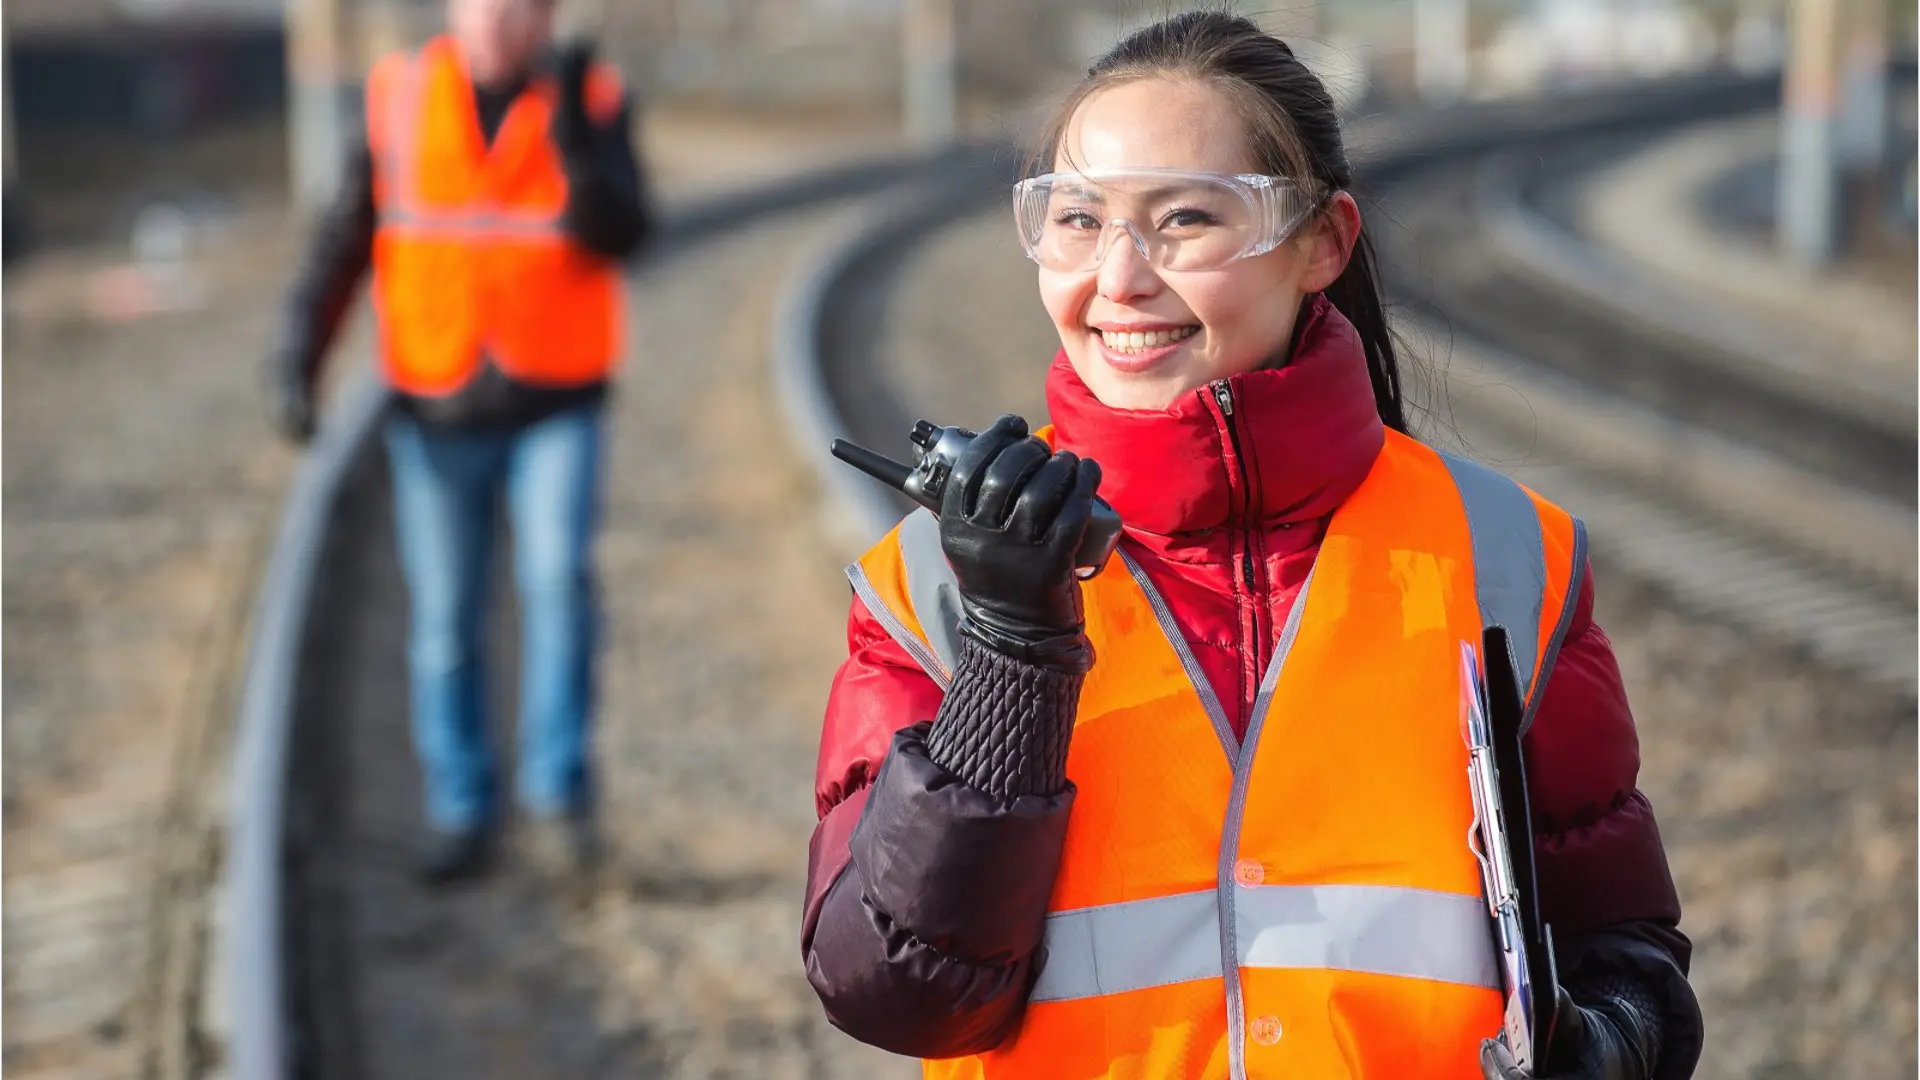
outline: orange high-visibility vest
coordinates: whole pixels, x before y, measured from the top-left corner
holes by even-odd
[[[553,388],[586,385],[608,378],[621,351],[621,282],[616,264],[582,249],[565,235],[561,222],[568,186],[559,151],[548,134],[559,93],[551,78],[536,78],[510,107],[490,147],[484,139],[464,62],[449,38],[436,38],[416,53],[388,55],[371,72],[367,87],[368,136],[375,167],[374,295],[385,371],[397,390],[424,397],[456,393],[478,371],[484,351],[509,377]],[[597,65],[589,74],[586,93],[589,114],[602,122],[616,114],[622,89],[612,69]]]
[[[925,1063],[927,1077],[996,1080],[1119,1078],[1298,1078],[1302,1080],[1477,1079],[1479,1042],[1501,1030],[1502,1006],[1493,931],[1468,833],[1473,817],[1461,720],[1461,641],[1478,646],[1484,624],[1509,628],[1531,717],[1571,613],[1585,559],[1585,528],[1573,517],[1498,473],[1391,432],[1368,477],[1336,513],[1286,622],[1241,743],[1156,592],[1126,547],[1082,591],[1096,661],[1083,686],[1067,770],[1078,789],[1044,932],[1046,957],[1018,1033],[990,1054]],[[944,688],[957,658],[958,595],[932,516],[916,511],[848,571],[859,597]]]

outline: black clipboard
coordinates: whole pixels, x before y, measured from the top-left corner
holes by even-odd
[[[1533,833],[1521,731],[1526,711],[1507,629],[1496,624],[1484,627],[1481,653],[1485,682],[1485,698],[1507,836],[1509,861],[1513,873],[1529,978],[1535,993],[1530,1023],[1536,1070],[1548,1059],[1555,1021],[1558,983],[1550,928],[1541,917],[1535,868]]]

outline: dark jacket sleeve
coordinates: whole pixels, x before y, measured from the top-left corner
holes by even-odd
[[[1611,973],[1629,973],[1664,1005],[1658,1078],[1676,1080],[1690,1076],[1699,1057],[1702,1031],[1699,1006],[1687,982],[1692,945],[1679,928],[1681,907],[1651,804],[1637,788],[1639,757],[1637,734],[1618,665],[1604,631],[1592,620],[1593,586],[1589,567],[1564,641],[1525,742],[1538,883],[1543,916],[1553,930],[1561,981],[1577,999],[1579,985]]]
[[[562,145],[562,159],[568,182],[567,202],[563,212],[563,224],[570,236],[587,251],[611,259],[626,259],[636,253],[653,230],[654,222],[644,174],[630,137],[631,103],[623,101],[614,118],[607,123],[586,125],[586,135]]]
[[[331,205],[320,216],[308,254],[297,275],[288,299],[284,338],[276,359],[279,377],[310,389],[371,265],[376,221],[372,156],[362,136],[351,145],[342,182]]]
[[[812,841],[802,945],[808,976],[833,1024],[862,1041],[902,1055],[937,1058],[980,1052],[1000,1045],[1017,1026],[1036,973],[1046,909],[1064,840],[1074,790],[1000,797],[975,788],[927,754],[928,723],[945,701],[941,691],[856,599],[849,625],[850,656],[836,677],[823,734],[817,798],[821,819]],[[954,682],[968,677],[964,660]]]

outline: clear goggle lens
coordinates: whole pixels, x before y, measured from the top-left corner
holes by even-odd
[[[1114,242],[1130,243],[1157,268],[1170,271],[1213,270],[1237,259],[1264,254],[1285,242],[1317,208],[1319,201],[1292,180],[1255,174],[1235,175],[1141,168],[1046,174],[1024,180],[1015,185],[1014,210],[1022,245],[1028,257],[1048,269],[1064,272],[1088,271],[1101,266]]]

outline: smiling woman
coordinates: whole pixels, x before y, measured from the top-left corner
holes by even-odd
[[[1016,198],[1023,242],[1039,266],[1041,295],[1080,376],[1101,383],[1102,399],[1117,407],[1165,408],[1176,393],[1215,378],[1285,361],[1304,298],[1321,293],[1353,324],[1363,342],[1380,412],[1390,428],[1405,430],[1398,364],[1358,206],[1347,191],[1352,179],[1331,97],[1318,79],[1274,38],[1145,32],[1116,48],[1070,97],[1043,135],[1029,172],[1050,171],[1023,184]],[[1071,264],[1037,254],[1023,199],[1030,189],[1108,192],[1129,172],[1145,168],[1185,175],[1174,191],[1146,189],[1164,198],[1153,207],[1163,215],[1148,225],[1187,229],[1188,252],[1175,245],[1156,258],[1136,230],[1134,254],[1169,276],[1141,275],[1125,251],[1109,261],[1103,232],[1096,263]],[[1206,332],[1155,373],[1135,369],[1125,391],[1093,364],[1108,331],[1126,332],[1163,323]],[[1166,309],[1158,319],[1143,308]],[[1179,195],[1199,200],[1182,207]]]
[[[1637,789],[1638,743],[1609,640],[1595,624],[1584,526],[1567,512],[1481,465],[1431,449],[1407,435],[1398,369],[1331,99],[1286,45],[1243,19],[1208,11],[1145,28],[1100,59],[1062,109],[1014,196],[1015,223],[1061,345],[1046,382],[1051,431],[1003,415],[954,461],[937,516],[918,511],[853,566],[848,658],[836,676],[822,738],[803,945],[810,979],[834,1022],[865,1042],[929,1059],[930,1077],[1234,1077],[1678,1080],[1691,1074],[1702,1044],[1677,900],[1650,805]],[[1542,1059],[1518,1064],[1501,1040],[1502,992],[1470,830],[1474,820],[1459,725],[1462,650],[1492,624],[1509,630],[1523,699],[1538,890],[1563,985],[1539,989],[1556,1031]],[[1118,559],[1082,582],[1073,560],[1097,491],[1125,521]]]
[[[1050,196],[1043,227],[1027,248],[1040,266],[1040,292],[1073,367],[1102,400],[1118,408],[1167,408],[1176,396],[1210,381],[1284,360],[1304,297],[1325,291],[1344,271],[1361,228],[1358,208],[1335,177],[1268,175],[1291,155],[1281,146],[1255,153],[1230,100],[1208,83],[1140,77],[1109,85],[1080,103],[1056,139],[1052,173],[1026,181],[1016,199]],[[1179,332],[1180,339],[1143,352],[1131,348],[1133,333]],[[1109,242],[1123,232],[1132,243]]]

